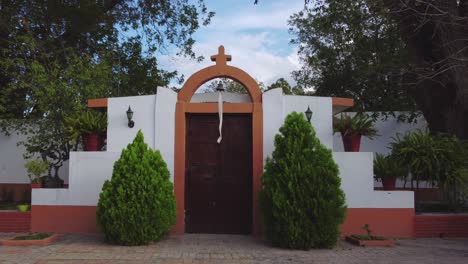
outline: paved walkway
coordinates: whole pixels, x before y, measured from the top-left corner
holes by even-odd
[[[230,264],[261,263],[279,264],[302,263],[420,263],[428,264],[435,263],[468,263],[468,239],[433,239],[399,240],[399,245],[392,248],[362,248],[350,245],[341,240],[334,250],[321,250],[299,251],[272,248],[267,245],[248,236],[218,235],[186,235],[178,237],[170,237],[160,242],[146,246],[133,247],[113,246],[105,244],[101,236],[64,235],[53,245],[42,247],[33,246],[27,247],[10,247],[0,246],[0,263],[47,263],[51,264],[62,263],[173,263],[226,263]],[[0,239],[10,236],[12,234],[0,234]]]

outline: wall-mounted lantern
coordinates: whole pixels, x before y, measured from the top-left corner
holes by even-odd
[[[309,123],[312,117],[313,112],[311,111],[309,105],[307,109],[305,112],[306,117],[308,121]]]
[[[134,121],[132,120],[133,114],[133,112],[130,106],[129,106],[128,110],[126,112],[127,117],[128,121],[128,126],[129,128],[133,128],[134,126]]]

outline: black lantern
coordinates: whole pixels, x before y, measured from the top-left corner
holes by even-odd
[[[218,92],[224,92],[225,91],[222,81],[219,81],[219,82],[216,89]]]
[[[129,107],[127,111],[126,111],[128,122],[128,126],[129,128],[133,128],[134,126],[134,121],[132,120],[133,114],[133,112],[130,106]]]
[[[305,112],[306,117],[308,121],[309,123],[312,117],[313,112],[311,111],[309,105],[307,109]]]

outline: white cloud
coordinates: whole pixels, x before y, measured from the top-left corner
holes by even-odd
[[[217,54],[219,45],[224,45],[227,54],[232,55],[232,60],[229,65],[241,68],[258,81],[268,85],[280,78],[286,78],[291,84],[295,83],[291,76],[292,71],[297,70],[300,66],[296,47],[290,46],[287,31],[287,20],[289,16],[301,9],[304,4],[294,0],[293,3],[283,2],[270,5],[266,8],[249,8],[236,11],[229,15],[216,17],[209,27],[201,29],[193,49],[197,55],[201,55],[205,57],[204,61],[200,63],[190,59],[168,55],[158,56],[159,62],[166,70],[176,70],[187,78],[198,70],[214,64],[209,59],[211,55]]]

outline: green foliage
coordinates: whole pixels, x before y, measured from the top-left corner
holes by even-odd
[[[360,135],[368,137],[369,139],[373,139],[374,136],[378,136],[377,131],[374,126],[374,121],[368,115],[361,113],[357,113],[355,116],[345,115],[343,113],[340,115],[340,119],[334,118],[333,123],[334,133],[338,132],[345,136]]]
[[[27,136],[21,144],[26,148],[25,159],[38,154],[52,164],[54,174],[58,178],[58,170],[69,157],[69,152],[77,148],[76,142],[71,142],[65,130],[64,118],[85,110],[88,99],[106,97],[154,94],[156,86],[166,86],[178,73],[161,70],[155,57],[155,52],[176,48],[180,54],[196,58],[192,50],[194,33],[201,25],[207,25],[214,14],[208,11],[203,0],[192,2],[185,0],[157,1],[69,1],[16,0],[0,2],[0,129],[6,133],[16,132]]]
[[[314,93],[310,92],[306,92],[302,87],[298,86],[291,87],[291,86],[284,78],[280,78],[275,82],[271,84],[271,85],[267,87],[267,90],[275,89],[277,88],[281,88],[283,92],[283,94],[290,95],[292,94],[297,95],[311,95]]]
[[[48,171],[50,165],[48,162],[41,160],[37,159],[35,160],[30,160],[26,162],[24,166],[26,169],[28,173],[28,177],[29,177],[32,183],[34,183],[39,182],[41,174],[42,174]]]
[[[419,130],[413,133],[408,133],[402,136],[398,134],[390,145],[392,152],[392,156],[396,158],[404,166],[408,168],[411,173],[411,185],[416,184],[416,189],[419,188],[420,181],[426,180],[439,187],[442,191],[445,199],[454,211],[459,210],[465,203],[468,197],[468,159],[468,147],[467,143],[454,136],[442,135],[433,135]]]
[[[374,160],[373,164],[374,174],[374,179],[381,180],[387,178],[404,178],[408,173],[407,169],[403,165],[400,161],[393,156],[386,156],[377,153]]]
[[[275,149],[271,158],[267,159],[262,180],[262,190],[260,194],[260,205],[265,235],[275,246],[298,249],[323,248],[330,248],[335,245],[339,236],[339,224],[343,223],[346,211],[344,194],[340,187],[341,181],[338,168],[333,159],[331,151],[321,144],[309,122],[304,119],[303,114],[294,112],[287,116],[284,124],[275,138]]]
[[[72,141],[75,143],[80,136],[84,134],[88,134],[93,133],[102,134],[107,131],[107,113],[88,110],[74,115],[71,117],[65,117],[65,121],[66,131]]]
[[[147,244],[152,241],[157,241],[163,238],[175,222],[176,216],[176,210],[175,199],[168,169],[159,151],[151,150],[144,141],[143,135],[140,130],[133,142],[123,149],[120,159],[115,162],[112,178],[104,183],[99,199],[97,210],[97,220],[109,243],[124,245],[140,245]]]
[[[416,111],[415,104],[407,92],[403,77],[407,64],[408,54],[397,24],[387,17],[387,12],[381,7],[381,1],[355,0],[320,0],[307,2],[304,9],[290,17],[291,33],[295,35],[294,43],[299,45],[299,55],[302,66],[300,70],[292,73],[299,85],[306,87],[314,87],[316,95],[352,98],[356,101],[355,111]],[[415,114],[408,116],[412,120]]]
[[[15,240],[41,240],[47,238],[51,236],[51,234],[47,233],[35,233],[37,234],[33,234],[24,236],[18,236],[12,239]]]

